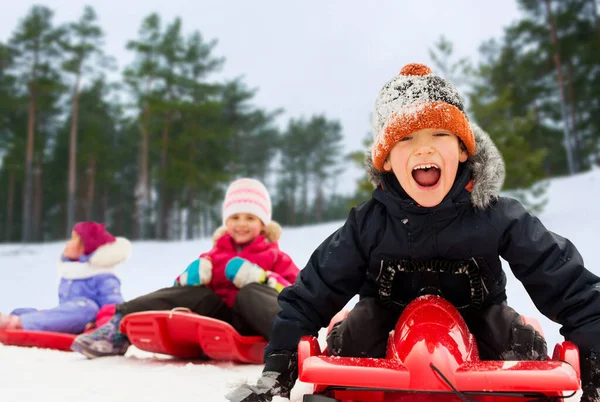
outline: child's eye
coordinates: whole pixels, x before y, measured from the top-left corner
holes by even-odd
[[[433,135],[435,136],[440,136],[438,137],[447,136],[450,134],[446,133],[437,133],[435,134]]]
[[[406,141],[412,139],[412,137],[410,136],[405,136],[407,137],[403,137],[400,141]]]

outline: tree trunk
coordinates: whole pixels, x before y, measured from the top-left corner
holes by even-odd
[[[194,183],[190,181],[188,185],[187,202],[187,210],[186,239],[190,240],[194,238],[194,229],[196,225],[197,221],[197,217],[195,200],[196,194],[196,187]],[[194,166],[194,162],[196,155],[196,143],[192,142],[189,149],[189,160],[190,166]],[[193,128],[197,130],[197,125]]]
[[[194,237],[194,230],[197,223],[197,213],[195,203],[196,193],[194,185],[190,184],[188,187],[188,199],[187,206],[188,214],[187,212],[186,235],[186,239],[191,241]]]
[[[114,226],[116,233],[124,233],[125,223],[125,207],[124,203],[125,193],[124,189],[122,187],[121,191],[118,191],[118,195],[117,199],[115,217],[116,217]]]
[[[43,165],[41,161],[37,161],[37,165],[34,171],[35,183],[35,195],[33,201],[33,211],[32,240],[37,241],[42,241],[42,221],[43,199],[43,190],[42,181]]]
[[[7,242],[12,242],[12,230],[13,220],[14,206],[15,184],[15,173],[14,169],[9,169],[8,188],[8,193],[7,214],[7,218],[5,232],[5,237]]]
[[[34,149],[35,111],[36,113],[36,94],[32,84],[30,82],[29,87],[28,125],[27,128],[27,139],[25,165],[25,179],[24,198],[22,216],[23,217],[22,238],[22,242],[29,242],[31,235],[31,221],[33,185],[32,180],[33,157]]]
[[[150,106],[147,98],[142,114],[140,129],[141,133],[139,162],[140,164],[140,169],[135,192],[135,211],[136,237],[140,239],[147,239],[147,222],[149,214],[150,204],[149,166],[149,134],[150,112]],[[145,96],[147,97],[150,92],[152,85],[152,79],[149,79],[146,84],[146,89]]]
[[[72,116],[70,136],[69,164],[68,187],[67,220],[67,231],[68,229],[67,237],[75,223],[76,197],[76,185],[77,179],[76,175],[77,171],[77,139],[78,119],[79,97],[79,92],[80,74],[78,73],[73,91],[72,106],[71,112]]]
[[[592,10],[594,17],[594,24],[598,38],[596,38],[600,40],[600,2],[597,0],[589,0],[592,4],[591,10]]]
[[[232,175],[234,178],[237,177],[238,169],[237,162],[239,154],[239,144],[238,131],[236,126],[237,122],[237,111],[234,105],[231,112],[231,117],[228,123],[233,128],[232,141],[232,166],[231,164]]]
[[[158,221],[157,230],[158,228],[157,238],[167,240],[168,238],[169,225],[167,193],[166,179],[164,176],[167,172],[168,145],[170,124],[172,116],[172,111],[168,110],[166,115],[161,138],[161,166],[160,171],[163,176],[160,178],[159,207]]]
[[[572,60],[568,60],[567,67],[569,98],[569,109],[571,121],[571,126],[573,131],[574,149],[574,158],[576,170],[580,172],[582,163],[586,156],[582,154],[582,137],[577,129],[578,125],[578,119],[574,86],[574,77]]]
[[[561,60],[559,52],[559,43],[556,31],[556,27],[550,3],[550,0],[545,0],[546,14],[550,30],[550,35],[553,46],[553,59],[556,70],[558,84],[560,92],[561,112],[563,123],[564,140],[567,156],[569,171],[570,175],[576,173],[572,149],[573,148],[572,135],[569,128],[569,120],[566,108],[567,103],[564,85]]]
[[[107,222],[108,220],[108,191],[107,186],[108,185],[104,184],[101,208],[101,218],[102,222]]]
[[[203,232],[202,237],[208,237],[210,234],[210,212],[208,206],[206,202],[204,202],[203,205]]]
[[[184,217],[183,219],[184,209],[182,207],[180,202],[177,202],[177,208],[176,206],[177,213],[177,217],[176,215],[177,222],[176,227],[177,225],[177,230],[175,234],[175,237],[178,241],[182,239],[183,225]]]
[[[314,210],[315,208],[315,219],[317,223],[323,222],[324,208],[325,210],[324,203],[325,201],[323,192],[322,183],[319,182],[317,185],[316,192]]]
[[[302,178],[301,211],[301,220],[300,225],[308,223],[308,184],[309,178],[308,171],[307,167],[302,173]]]
[[[86,220],[90,221],[93,220],[93,216],[95,192],[95,184],[96,172],[97,158],[95,154],[92,154],[89,162],[88,173],[88,183],[86,199],[85,208],[85,214]]]
[[[288,213],[288,221],[293,227],[296,223],[296,189],[296,184],[293,184],[289,191],[288,208],[289,208]]]

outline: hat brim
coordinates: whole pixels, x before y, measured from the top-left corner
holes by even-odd
[[[456,107],[444,102],[428,102],[413,105],[402,111],[393,113],[384,127],[383,132],[376,144],[373,147],[372,156],[374,167],[379,171],[383,171],[383,166],[388,155],[392,148],[396,144],[403,138],[411,134],[424,129],[440,129],[449,131],[461,139],[465,145],[469,156],[475,155],[475,139],[469,123],[465,115]]]

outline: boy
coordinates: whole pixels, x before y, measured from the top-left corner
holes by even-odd
[[[580,348],[583,401],[599,399],[600,376],[596,354],[600,349],[600,279],[584,268],[582,257],[569,241],[549,231],[517,201],[498,196],[504,180],[504,163],[488,134],[469,122],[457,91],[450,83],[436,76],[424,65],[410,64],[383,87],[377,98],[373,118],[374,145],[367,163],[371,179],[377,187],[371,199],[352,209],[345,225],[325,240],[313,254],[294,285],[280,293],[279,302],[282,309],[275,321],[266,352],[266,365],[256,386],[244,385],[227,396],[232,402],[270,401],[275,394],[287,397],[297,378],[297,344],[302,336],[315,334],[357,293],[361,298],[345,320],[333,327],[327,340],[330,355],[381,357],[385,355],[386,341],[405,305],[422,294],[439,294],[451,302],[459,309],[476,338],[482,359],[521,360],[546,359],[547,351],[545,340],[531,326],[522,324],[520,316],[506,304],[506,280],[499,257],[504,258],[542,313],[563,326],[561,333]]]

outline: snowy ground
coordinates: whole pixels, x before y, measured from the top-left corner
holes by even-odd
[[[263,368],[259,365],[238,365],[227,363],[191,363],[151,354],[131,348],[127,356],[101,359],[90,361],[77,354],[53,351],[0,346],[0,401],[44,402],[65,401],[113,402],[126,401],[225,401],[224,394],[242,382],[255,382]],[[549,203],[540,218],[547,228],[569,238],[584,256],[587,268],[600,275],[600,258],[593,248],[598,247],[600,212],[594,201],[600,199],[600,169],[571,178],[553,180],[548,190]],[[57,300],[55,262],[63,247],[60,243],[24,247],[19,245],[0,245],[0,311],[5,313],[17,307],[51,308]],[[210,247],[210,239],[176,243],[146,242],[134,243],[134,255],[121,269],[124,296],[128,299],[171,284],[175,276],[197,255]],[[285,230],[280,246],[291,255],[299,266],[303,266],[313,249],[342,223],[337,223]],[[551,349],[556,342],[560,342],[559,326],[540,315],[521,285],[505,266],[509,277],[508,295],[510,304],[523,314],[536,317],[540,321]],[[302,393],[310,391],[309,384],[298,384],[292,394],[292,401],[302,401]]]

